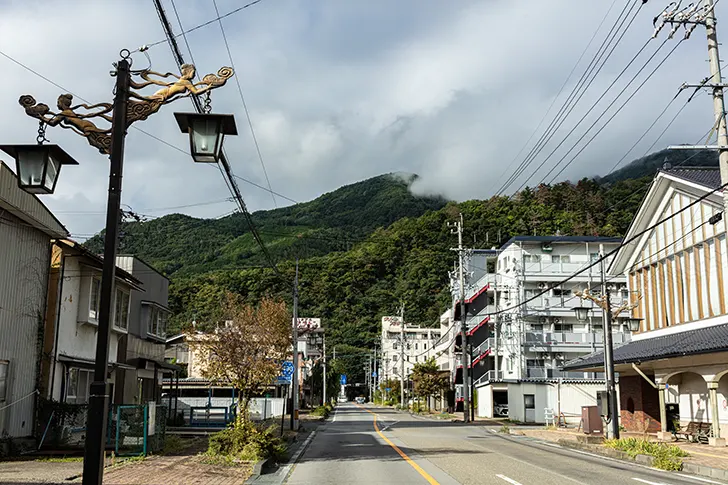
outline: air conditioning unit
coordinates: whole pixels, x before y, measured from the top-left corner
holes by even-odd
[[[539,322],[540,324],[544,324],[548,323],[548,321],[547,317],[543,316],[542,316],[540,317],[539,318]]]
[[[538,284],[538,288],[540,289],[544,289],[546,286],[547,285],[543,282],[542,282]]]
[[[556,324],[560,324],[561,322],[561,318],[559,317],[552,317],[551,319],[552,323]]]

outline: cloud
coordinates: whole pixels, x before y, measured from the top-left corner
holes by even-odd
[[[345,184],[390,171],[420,174],[412,189],[419,193],[439,193],[456,200],[491,196],[540,137],[540,130],[527,142],[553,102],[552,117],[566,97],[621,9],[616,3],[576,72],[557,98],[560,88],[609,7],[609,2],[483,0],[456,2],[356,2],[288,0],[266,0],[223,20],[240,84],[273,189],[296,200],[308,200]],[[121,48],[133,48],[165,38],[156,14],[149,1],[106,2],[55,0],[44,2],[14,2],[0,6],[0,50],[91,102],[110,101],[114,79],[108,73]],[[180,101],[136,126],[174,146],[177,150],[134,129],[129,131],[122,202],[160,216],[169,207],[217,201],[229,196],[218,168],[192,163],[186,137],[177,130],[172,112],[192,110],[188,102]],[[602,175],[628,150],[684,82],[696,82],[707,75],[705,40],[699,28],[675,53],[645,87],[573,163],[561,178]],[[64,168],[56,194],[44,199],[75,235],[84,236],[103,227],[109,163],[77,135],[56,127],[47,136],[80,160],[81,166]],[[540,181],[611,101],[609,95],[549,160],[547,156],[651,35],[651,19],[663,6],[648,2],[588,92],[551,143],[510,190],[529,179],[531,185]],[[20,94],[29,93],[51,106],[62,90],[0,56],[5,83],[0,101],[2,142],[31,142],[37,128],[16,103]],[[266,183],[235,81],[213,93],[214,110],[236,114],[239,136],[226,138],[226,149],[235,173],[265,187]],[[712,126],[710,96],[701,95],[689,104],[655,149],[674,143],[693,142]],[[199,72],[204,75],[230,63],[217,22],[186,35]],[[186,29],[215,17],[211,3],[175,2],[181,23]],[[246,202],[252,210],[272,208],[271,194],[241,181]],[[234,210],[231,202],[220,202],[175,210],[202,217],[213,217]],[[167,43],[149,49],[155,71],[177,71]],[[641,156],[686,98],[678,98],[652,134],[647,136],[626,160]],[[628,79],[665,37],[653,41],[624,78]],[[237,0],[218,0],[221,13],[241,6]],[[171,3],[163,2],[176,32],[180,29]],[[185,39],[177,38],[186,60],[192,62]],[[133,67],[144,67],[146,59],[137,53]],[[717,6],[718,16],[728,15],[728,6]],[[661,50],[657,60],[675,44],[674,39]]]

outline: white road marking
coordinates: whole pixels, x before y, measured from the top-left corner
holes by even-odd
[[[500,474],[498,474],[495,476],[513,485],[522,485],[521,483],[514,480],[510,478]]]
[[[336,406],[334,409],[334,416],[332,420],[332,422],[335,422],[336,420],[337,415],[339,406]]]
[[[558,448],[564,448],[560,445],[556,444],[557,443],[544,442],[543,445]]]
[[[675,474],[685,478],[686,478],[712,484],[723,485],[724,482],[721,482],[715,481],[705,478],[678,473]]]
[[[399,421],[395,421],[389,424],[388,424],[379,431],[383,431],[382,432],[394,425],[398,423],[399,423]]]
[[[650,485],[669,485],[669,484],[662,482],[654,482],[638,478],[632,477],[632,481],[633,480],[644,483]]]

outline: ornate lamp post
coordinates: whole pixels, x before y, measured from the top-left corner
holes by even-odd
[[[114,103],[80,104],[74,106],[72,94],[62,94],[57,101],[58,111],[52,111],[46,104],[37,103],[31,95],[21,96],[19,101],[26,113],[40,122],[39,145],[31,147],[21,145],[0,147],[15,158],[17,163],[19,186],[33,193],[53,193],[61,165],[78,163],[55,145],[42,145],[45,126],[60,126],[87,138],[89,144],[110,157],[110,169],[100,305],[93,381],[90,386],[90,391],[83,472],[83,484],[98,485],[102,484],[107,421],[110,389],[107,380],[111,308],[113,303],[125,138],[127,130],[134,122],[147,119],[164,105],[181,98],[206,94],[208,113],[203,115],[191,115],[176,114],[178,120],[184,119],[190,136],[195,161],[216,161],[221,149],[224,134],[236,134],[234,121],[231,115],[209,115],[209,91],[223,85],[234,74],[231,68],[223,67],[217,73],[204,76],[200,82],[194,83],[195,67],[189,64],[183,65],[179,76],[172,73],[161,74],[150,70],[131,71],[130,51],[124,49],[111,75],[116,77]],[[144,88],[156,85],[157,92],[147,95],[130,90]],[[96,125],[98,121],[110,124],[108,129]]]
[[[605,371],[607,386],[610,421],[612,438],[619,439],[619,425],[613,354],[612,325],[613,318],[617,318],[623,311],[631,310],[637,306],[642,297],[640,294],[637,300],[634,304],[626,303],[612,310],[610,299],[610,294],[604,283],[602,286],[602,295],[596,296],[592,294],[588,288],[582,291],[577,292],[574,294],[582,299],[587,299],[592,301],[603,310],[604,320],[603,332],[604,340]],[[575,313],[578,321],[583,322],[587,320],[588,316],[589,308],[584,306],[574,307]],[[629,319],[636,320],[639,327],[639,319]]]

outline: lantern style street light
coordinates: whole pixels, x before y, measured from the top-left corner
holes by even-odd
[[[0,148],[16,158],[19,186],[30,193],[53,193],[61,165],[78,163],[56,145],[43,145],[45,126],[58,126],[72,131],[86,138],[89,144],[111,159],[105,232],[104,254],[93,381],[90,386],[83,469],[83,485],[102,485],[109,398],[111,392],[107,378],[111,313],[114,292],[125,138],[128,129],[134,122],[145,120],[163,106],[176,100],[203,95],[207,98],[204,115],[189,115],[184,119],[192,138],[191,144],[195,161],[217,162],[222,145],[224,134],[236,134],[235,125],[232,115],[215,115],[210,113],[209,92],[223,85],[234,74],[232,68],[224,67],[194,83],[195,67],[190,64],[182,65],[179,77],[171,73],[161,74],[148,69],[131,71],[131,51],[123,49],[111,75],[116,78],[113,103],[80,104],[74,105],[72,94],[61,94],[57,101],[58,111],[52,111],[47,104],[39,103],[30,95],[22,95],[18,101],[27,114],[40,122],[37,146],[4,146]],[[133,91],[143,89],[154,85],[158,91],[148,94]],[[110,124],[110,127],[99,126],[98,122]]]
[[[234,115],[229,115],[205,113],[174,113],[180,129],[184,133],[189,133],[191,154],[195,162],[202,163],[218,163],[225,135],[238,135]]]
[[[34,145],[0,145],[0,149],[15,159],[18,182],[18,186],[26,192],[34,194],[53,194],[62,165],[75,165],[79,163],[57,145],[52,144],[44,145],[39,143]]]
[[[575,312],[576,317],[579,322],[584,322],[588,319],[588,315],[591,308],[584,306],[573,307],[573,309]]]

